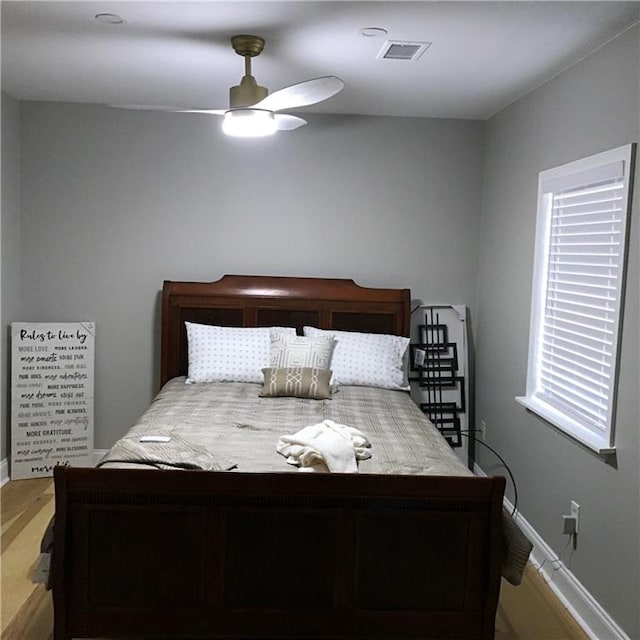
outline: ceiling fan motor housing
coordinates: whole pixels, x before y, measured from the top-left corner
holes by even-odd
[[[250,75],[245,75],[238,86],[231,87],[229,92],[230,98],[229,103],[231,108],[235,108],[251,106],[265,98],[268,94],[268,88],[258,85],[254,77]]]

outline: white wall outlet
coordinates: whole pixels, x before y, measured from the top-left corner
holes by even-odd
[[[579,529],[580,513],[580,505],[576,501],[572,500],[571,501],[570,515],[575,519],[575,533],[578,533]]]
[[[481,420],[479,424],[479,429],[480,439],[485,442],[486,434],[486,424],[484,420]]]

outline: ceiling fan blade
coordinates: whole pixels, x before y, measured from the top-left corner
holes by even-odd
[[[288,131],[296,129],[302,126],[307,124],[306,120],[299,117],[287,114],[274,114],[276,124],[279,131]]]
[[[180,109],[176,107],[170,107],[158,105],[127,104],[109,104],[108,107],[113,108],[131,110],[142,110],[165,111],[170,112],[175,111]]]
[[[107,106],[114,108],[132,110],[147,110],[169,112],[203,113],[213,115],[223,115],[228,109],[193,109],[177,107],[171,107],[154,105],[116,104],[109,105]]]
[[[228,109],[173,109],[177,112],[188,113],[199,113],[213,115],[224,115]]]
[[[274,111],[279,111],[285,109],[290,109],[315,104],[325,100],[338,93],[344,86],[344,82],[336,76],[325,76],[291,85],[272,93],[251,107]]]

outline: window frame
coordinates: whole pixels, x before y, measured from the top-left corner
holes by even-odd
[[[517,396],[515,400],[567,435],[602,455],[613,453],[615,449],[615,424],[620,351],[626,274],[629,248],[627,239],[629,235],[635,151],[635,144],[628,144],[623,146],[540,172],[538,179],[538,195],[531,306],[526,391],[524,396]],[[622,164],[622,184],[620,248],[620,260],[614,312],[615,316],[612,326],[611,382],[606,407],[606,424],[597,426],[552,399],[545,398],[541,387],[543,329],[552,325],[552,320],[545,324],[545,313],[549,288],[548,267],[552,238],[557,239],[560,234],[552,236],[551,225],[552,210],[551,201],[552,195],[567,188],[571,189],[598,182],[596,177],[606,166]]]

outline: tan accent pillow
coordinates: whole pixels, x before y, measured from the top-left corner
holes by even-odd
[[[312,399],[331,399],[330,381],[332,373],[331,369],[324,369],[309,367],[292,367],[280,368],[273,367],[261,369],[264,375],[264,384],[259,397],[294,397]]]

